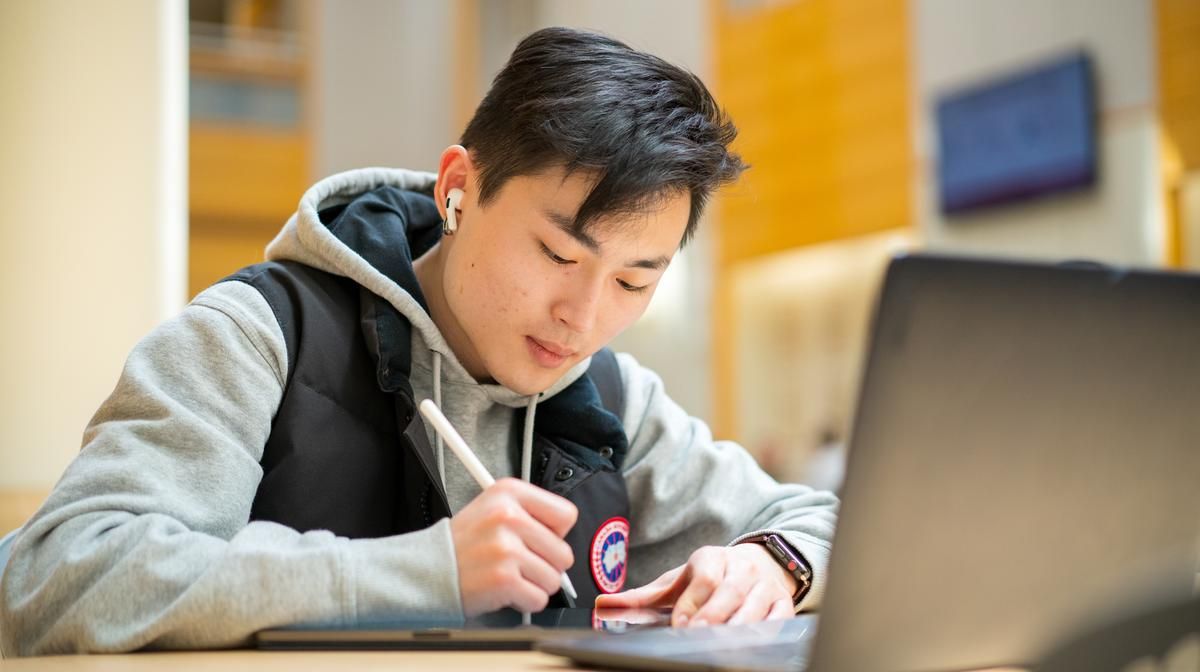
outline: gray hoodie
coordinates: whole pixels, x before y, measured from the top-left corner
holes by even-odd
[[[272,522],[248,520],[262,470],[259,463],[287,380],[288,355],[281,329],[263,295],[242,282],[222,282],[200,293],[179,315],[154,329],[131,352],[116,387],[86,428],[81,449],[43,505],[14,538],[0,584],[0,651],[6,656],[164,648],[208,648],[246,645],[256,630],[305,620],[351,624],[377,615],[461,617],[462,603],[448,519],[416,532],[378,539],[347,539],[323,530],[300,532]],[[632,527],[627,587],[642,585],[682,562],[699,546],[734,543],[743,536],[768,530],[782,533],[814,566],[815,584],[802,606],[813,609],[821,600],[837,502],[832,494],[772,480],[738,444],[713,440],[708,428],[670,400],[659,377],[626,354],[617,355],[627,403],[622,418],[631,448],[622,468],[630,498]],[[528,475],[529,437],[537,401],[497,385],[477,383],[464,369],[428,315],[409,294],[334,237],[317,217],[317,211],[384,184],[428,193],[435,178],[432,174],[379,168],[350,171],[324,179],[305,192],[297,211],[267,249],[267,259],[295,261],[354,280],[390,303],[412,322],[412,384],[415,399],[434,398],[495,477]],[[452,512],[460,510],[481,491],[455,459],[445,459],[442,474]],[[583,361],[545,392],[551,397],[583,374],[590,361]],[[513,408],[523,408],[522,427],[515,427]]]

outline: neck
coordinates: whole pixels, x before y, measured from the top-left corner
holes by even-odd
[[[429,308],[430,317],[456,357],[470,375],[478,382],[488,382],[490,378],[477,351],[451,310],[446,299],[445,286],[445,258],[446,250],[440,242],[413,263],[415,274]]]

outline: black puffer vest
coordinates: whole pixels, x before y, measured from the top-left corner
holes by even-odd
[[[287,347],[288,377],[262,460],[263,476],[252,508],[251,519],[275,521],[301,531],[324,529],[352,538],[385,537],[422,529],[448,515],[448,503],[438,478],[435,457],[417,413],[409,379],[411,323],[390,304],[352,281],[294,262],[267,262],[243,269],[225,280],[248,283],[265,297],[279,322]],[[539,403],[534,430],[532,482],[572,501],[579,509],[579,520],[566,538],[577,560],[568,573],[580,596],[576,606],[591,606],[596,595],[613,587],[592,570],[603,542],[595,537],[608,520],[629,518],[629,501],[620,468],[629,448],[620,416],[624,401],[615,355],[606,349],[596,355],[587,373],[559,393]],[[320,212],[322,221],[340,239],[425,305],[410,262],[435,243],[441,231],[436,208],[429,196],[383,186],[345,205]],[[549,606],[566,606],[560,592]]]

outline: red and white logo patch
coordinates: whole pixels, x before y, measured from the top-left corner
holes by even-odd
[[[622,517],[614,517],[604,522],[594,535],[591,546],[590,559],[591,572],[598,588],[604,593],[614,593],[620,591],[625,584],[627,573],[627,558],[630,527],[629,521]]]

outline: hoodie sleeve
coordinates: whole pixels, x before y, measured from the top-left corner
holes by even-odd
[[[283,393],[287,360],[282,334],[266,301],[251,286],[225,281],[202,293],[177,317],[159,326],[133,349],[115,389],[88,424],[81,449],[39,511],[22,528],[0,582],[0,650],[5,656],[84,652],[113,652],[149,648],[207,648],[245,645],[254,631],[275,625],[306,621],[348,623],[385,613],[460,615],[462,607],[448,522],[414,533],[381,539],[349,540],[325,531],[300,532],[272,522],[247,522],[262,472],[259,462]]]
[[[618,354],[626,396],[624,424],[630,440],[630,451],[623,468],[631,503],[630,588],[646,584],[663,572],[686,561],[690,554],[700,546],[730,544],[749,534],[765,531],[779,532],[814,568],[814,586],[800,607],[810,610],[820,605],[838,504],[837,496],[802,485],[779,483],[763,471],[745,449],[733,442],[714,440],[705,422],[690,416],[665,394],[662,380],[627,354]]]

